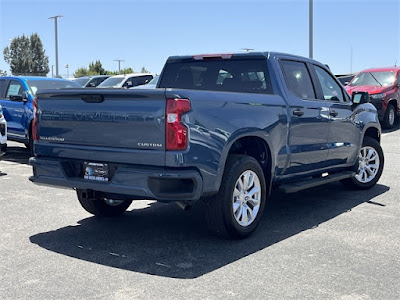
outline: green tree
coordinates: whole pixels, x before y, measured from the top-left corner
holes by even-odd
[[[106,70],[105,73],[106,71],[106,75],[117,75],[120,73],[117,71],[112,71]]]
[[[87,76],[89,71],[88,70],[88,69],[84,67],[82,67],[78,68],[74,73],[73,75],[75,78],[84,77],[82,76]]]
[[[84,67],[80,67],[74,72],[73,76],[76,78],[83,77],[83,76],[87,76],[100,75],[97,72],[93,71],[90,70]]]
[[[130,67],[126,68],[120,70],[120,74],[126,74],[135,73],[133,69]]]
[[[31,73],[33,74],[37,74],[41,76],[46,76],[46,75],[49,71],[49,61],[48,56],[45,55],[45,51],[43,47],[43,45],[39,36],[36,32],[30,36],[30,46],[32,58],[32,68]]]
[[[142,67],[141,72],[142,73],[152,73],[144,67]]]
[[[4,71],[0,69],[0,76],[7,76],[7,71],[4,70]]]
[[[5,47],[3,53],[5,62],[10,65],[11,73],[14,75],[34,75],[45,76],[49,71],[49,63],[48,56],[45,55],[45,51],[42,43],[40,38],[37,33],[33,33],[29,38],[25,35],[19,36],[11,40],[10,46]]]
[[[89,71],[94,73],[98,75],[104,75],[106,74],[106,70],[103,68],[101,63],[100,60],[96,60],[96,61],[89,64]]]
[[[102,66],[102,65],[99,59],[94,62],[90,63],[88,68],[82,67],[78,68],[73,75],[76,78],[84,76],[99,75],[111,75],[126,74],[135,73],[134,70],[130,67],[122,69],[121,69],[120,73],[117,71],[113,71],[105,70]]]
[[[106,70],[106,75],[113,75],[126,74],[135,73],[133,69],[130,67],[126,68],[122,69],[121,68],[120,73],[117,71],[112,71]]]

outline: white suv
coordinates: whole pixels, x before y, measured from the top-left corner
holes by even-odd
[[[141,73],[132,73],[134,74],[118,75],[112,76],[108,78],[101,83],[96,87],[100,88],[129,88],[142,85],[147,83],[152,80],[154,76],[153,74]]]
[[[1,105],[0,106],[0,156],[4,155],[6,151],[7,145],[7,126],[6,121],[3,115],[3,111]]]

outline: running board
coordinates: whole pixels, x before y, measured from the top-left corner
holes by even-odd
[[[354,176],[356,174],[352,171],[342,171],[344,172],[340,172],[328,175],[324,177],[315,178],[297,181],[298,182],[289,183],[279,186],[279,190],[280,190],[285,193],[293,193],[306,189],[311,188],[325,184],[338,181],[344,179],[350,178]]]

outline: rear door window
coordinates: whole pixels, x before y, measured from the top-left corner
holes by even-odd
[[[174,88],[217,91],[239,92],[246,93],[259,93],[272,94],[273,92],[267,67],[267,63],[265,59],[214,59],[212,60],[206,60],[171,63],[167,64],[162,77],[159,87],[166,88]]]
[[[312,84],[311,78],[305,63],[296,61],[282,60],[281,63],[281,67],[284,74],[287,85],[289,89],[293,94],[302,99],[316,99],[314,88]]]
[[[324,100],[327,100],[344,102],[344,98],[343,91],[340,86],[328,72],[319,66],[313,65],[313,66],[315,70],[320,84],[322,89]]]

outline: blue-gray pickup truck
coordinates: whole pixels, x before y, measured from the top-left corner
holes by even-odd
[[[306,58],[280,53],[252,53],[182,56],[169,57],[164,67],[156,89],[130,90],[86,90],[78,89],[38,92],[34,107],[35,113],[33,132],[35,156],[30,159],[33,170],[32,182],[45,185],[73,188],[83,208],[95,216],[110,217],[123,214],[134,199],[153,199],[164,202],[176,202],[185,208],[201,198],[206,202],[206,218],[210,229],[219,235],[232,238],[242,238],[251,234],[259,222],[273,187],[289,193],[335,181],[360,189],[372,188],[379,179],[383,170],[384,158],[380,143],[381,131],[376,110],[369,101],[367,92],[354,93],[352,99],[325,65]]]

